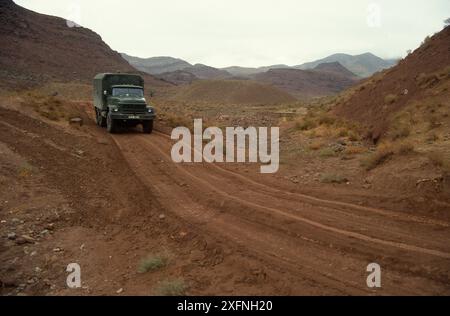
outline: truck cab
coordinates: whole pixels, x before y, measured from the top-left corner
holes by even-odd
[[[107,127],[108,132],[114,133],[117,129],[119,125],[131,127],[142,125],[144,133],[151,133],[153,129],[153,121],[155,117],[154,109],[147,102],[144,96],[143,80],[139,75],[121,74],[98,74],[94,80],[94,102],[97,124],[103,127]]]

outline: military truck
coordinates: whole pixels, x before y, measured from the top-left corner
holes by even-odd
[[[147,104],[144,94],[144,81],[142,77],[134,74],[112,73],[102,73],[95,76],[93,83],[94,87],[94,106],[97,124],[102,127],[106,127],[109,133],[115,133],[120,126],[133,127],[141,124],[144,133],[151,133],[153,129],[153,122],[156,116],[153,107]]]

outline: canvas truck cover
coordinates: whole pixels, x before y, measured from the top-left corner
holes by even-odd
[[[108,106],[105,104],[106,98],[102,92],[106,90],[108,95],[111,95],[112,91],[112,86],[119,85],[131,85],[144,87],[144,81],[142,77],[138,75],[130,74],[106,73],[102,73],[95,76],[94,81],[94,105],[98,108],[103,110]]]

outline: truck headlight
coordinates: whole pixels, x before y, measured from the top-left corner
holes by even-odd
[[[147,107],[148,114],[149,113],[154,113],[154,109],[150,107]]]

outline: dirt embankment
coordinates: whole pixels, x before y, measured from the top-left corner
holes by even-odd
[[[444,30],[425,40],[422,46],[400,61],[398,65],[373,76],[365,81],[348,99],[338,104],[334,111],[338,116],[358,122],[368,129],[375,140],[389,129],[392,116],[410,103],[416,101],[420,102],[428,96],[427,92],[441,80],[450,78],[450,27],[446,27]],[[446,91],[439,92],[433,91],[433,93],[446,93]]]

